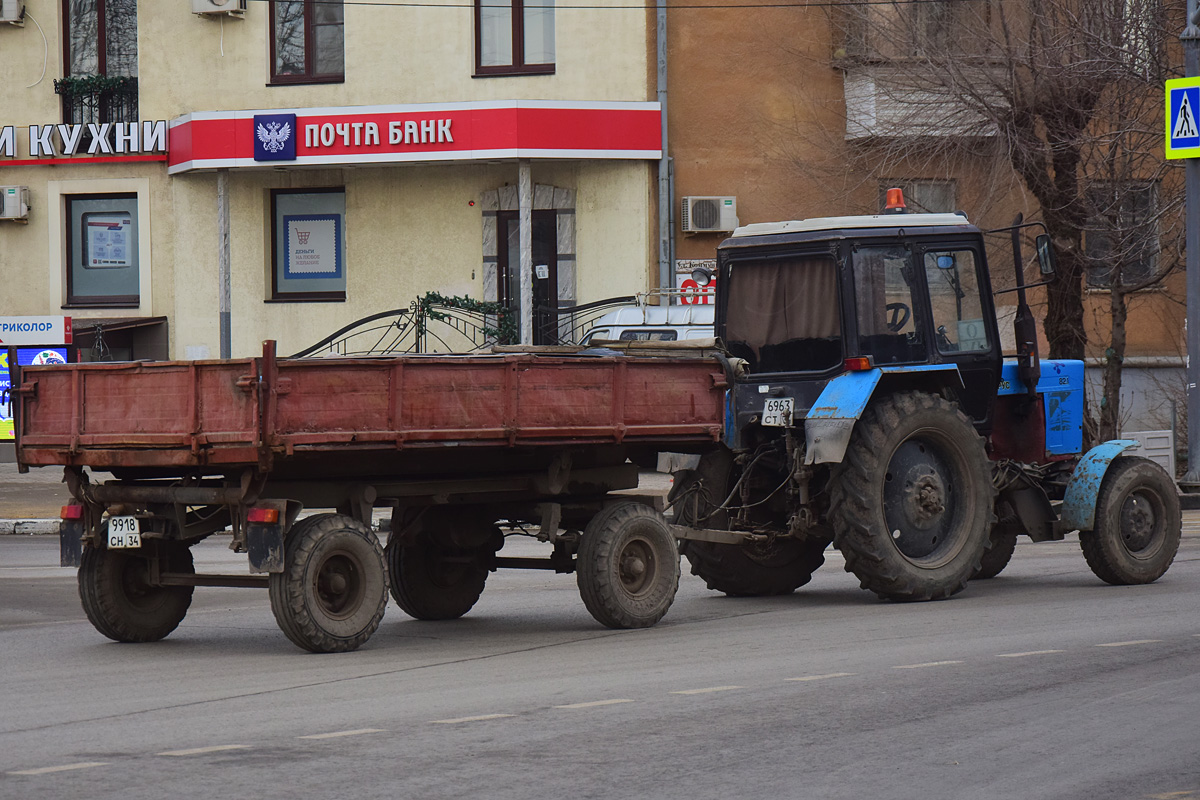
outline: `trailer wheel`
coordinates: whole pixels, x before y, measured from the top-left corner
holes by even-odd
[[[162,570],[179,573],[194,573],[191,551],[182,543],[146,539],[142,548],[111,550],[89,545],[83,551],[77,578],[81,604],[89,620],[100,633],[118,642],[146,642],[160,640],[172,632],[184,618],[190,605],[193,592],[192,586],[156,586],[149,583],[151,558],[159,558]]]
[[[1128,585],[1152,583],[1166,572],[1175,557],[1181,539],[1181,509],[1175,484],[1161,466],[1147,459],[1138,457],[1122,457],[1114,460],[1106,473],[1098,497],[1094,531],[1080,531],[1080,545],[1089,566],[1097,577],[1111,585]]]
[[[871,405],[856,425],[844,459],[831,476],[831,517],[835,530],[835,544],[846,557],[846,569],[858,576],[861,586],[888,600],[912,601],[947,598],[963,589],[973,574],[979,569],[993,517],[994,488],[983,442],[968,419],[952,403],[938,396],[912,392],[893,395]]]
[[[650,627],[665,615],[673,601],[679,582],[679,556],[675,540],[661,514],[640,503],[628,501],[606,507],[588,523],[581,538],[576,565],[577,582],[584,604],[595,619],[607,627],[621,629]]]
[[[979,568],[972,577],[972,580],[981,580],[995,578],[1006,567],[1015,551],[1018,534],[1017,530],[1012,526],[998,523],[991,531],[988,544],[981,561]]]
[[[392,536],[385,550],[389,568],[390,588],[393,599],[404,612],[418,620],[446,620],[459,618],[468,612],[480,597],[486,582],[488,570],[470,551],[448,551],[437,547],[424,535],[419,535],[415,544],[404,547]]]
[[[354,650],[367,641],[379,626],[387,603],[387,567],[377,538],[371,530],[351,517],[333,514],[321,514],[301,520],[288,532],[284,550],[284,571],[269,576],[271,607],[280,628],[293,643],[311,652],[344,652]]]

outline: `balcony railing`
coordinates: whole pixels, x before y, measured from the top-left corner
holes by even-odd
[[[134,77],[112,77],[100,75],[61,78],[54,81],[55,92],[62,97],[63,120],[65,124],[111,123],[132,123],[138,120],[138,79]]]

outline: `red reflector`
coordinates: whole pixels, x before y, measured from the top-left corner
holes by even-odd
[[[871,362],[869,357],[852,357],[844,360],[844,368],[849,371],[861,371],[868,370],[872,368]]]
[[[60,518],[66,520],[74,520],[81,519],[83,515],[83,506],[79,505],[68,505],[62,507],[60,513]]]
[[[270,508],[252,508],[248,510],[247,519],[249,522],[260,523],[277,523],[279,518],[279,513],[278,509]]]

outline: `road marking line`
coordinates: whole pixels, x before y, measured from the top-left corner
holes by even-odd
[[[852,676],[856,675],[856,673],[841,672],[839,673],[834,673],[791,678],[785,679],[786,681],[801,682],[813,681]]]
[[[387,732],[382,729],[357,729],[355,730],[350,730],[310,735],[300,736],[296,738],[302,739],[317,740],[337,738],[384,732]]]
[[[580,709],[597,707],[634,702],[632,699],[611,699],[604,700],[563,705],[556,705],[555,708],[564,709]]]
[[[490,714],[468,717],[450,719],[436,720],[430,722],[434,724],[454,724],[489,720],[516,716],[511,714]]]
[[[945,661],[930,662],[906,665],[898,665],[892,667],[896,669],[915,669],[940,666],[961,664],[965,662],[959,660],[949,660]]]
[[[1039,655],[1062,653],[1066,651],[1059,649],[1050,649],[1048,650],[1030,651],[1013,653],[999,654],[995,657],[1010,658],[1018,658]]]
[[[1130,646],[1153,643],[1157,643],[1163,641],[1158,639],[1146,639],[1142,640],[1137,640],[1106,643],[1094,645],[1098,647],[1119,647]]]
[[[729,685],[731,686],[722,686],[697,689],[674,691],[670,692],[671,694],[690,695],[718,692],[741,689],[745,687]]]
[[[13,771],[8,772],[9,775],[28,776],[32,776],[62,772],[104,766],[110,762],[79,762],[79,763],[23,770]]]
[[[158,756],[180,757],[205,754],[219,752],[235,750],[250,749],[250,745],[216,745],[212,746],[170,751],[159,752]]]

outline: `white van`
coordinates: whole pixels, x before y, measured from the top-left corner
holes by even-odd
[[[633,305],[616,309],[601,316],[581,339],[580,344],[586,345],[598,340],[621,341],[671,341],[710,338],[714,336],[715,309],[711,304],[683,304],[679,305]]]

